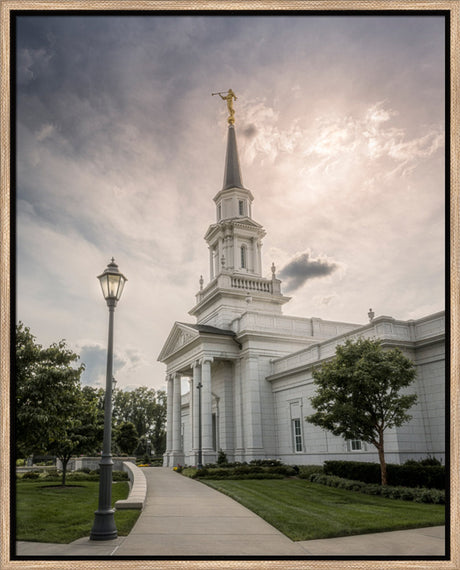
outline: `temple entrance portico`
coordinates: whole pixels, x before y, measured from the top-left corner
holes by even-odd
[[[199,385],[201,393],[201,444],[203,464],[215,462],[219,449],[223,449],[229,456],[234,457],[234,421],[235,407],[240,407],[240,403],[235,402],[234,371],[238,368],[241,346],[235,339],[235,332],[204,325],[192,325],[176,322],[161,355],[163,360],[167,365],[166,381],[167,385],[167,441],[164,466],[172,467],[178,465],[197,465],[200,445],[199,438]]]
[[[199,389],[201,392],[201,440],[202,464],[215,463],[219,449],[223,449],[231,459],[235,456],[235,436],[234,432],[235,408],[241,409],[241,401],[235,399],[236,394],[233,379],[233,371],[237,365],[237,359],[226,359],[204,356],[195,360],[192,365],[167,375],[167,447],[163,466],[190,465],[198,465],[199,459],[200,439],[199,441],[200,399]],[[184,380],[188,380],[188,391],[184,392]]]

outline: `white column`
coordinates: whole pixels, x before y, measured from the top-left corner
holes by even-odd
[[[254,273],[256,273],[256,266],[257,264],[256,259],[257,257],[256,252],[257,242],[256,238],[251,238],[250,259],[250,271]]]
[[[189,424],[188,428],[190,436],[188,442],[189,440],[189,447],[186,449],[184,449],[184,454],[190,458],[192,454],[194,433],[193,414],[193,404],[195,396],[193,386],[194,388],[193,378],[189,378]],[[185,442],[184,445],[185,448]]]
[[[240,268],[240,250],[238,241],[234,235],[233,245],[234,255],[234,269],[237,270]]]
[[[235,461],[243,461],[243,452],[244,448],[243,437],[243,420],[242,405],[243,407],[241,388],[241,359],[237,359],[235,363],[234,376],[234,383],[235,405],[234,411],[235,425]]]
[[[167,391],[167,423],[166,446],[166,451],[163,466],[169,466],[169,462],[168,458],[172,450],[172,441],[173,419],[173,380],[171,375],[166,375]]]
[[[260,256],[260,240],[255,238],[254,243],[255,247],[254,254],[254,272],[259,275],[261,275]]]
[[[212,281],[213,280],[215,275],[214,272],[214,264],[213,253],[213,249],[210,245],[209,247],[209,255],[210,273],[210,281]]]
[[[192,447],[194,452],[197,452],[199,448],[199,402],[198,391],[197,387],[201,380],[201,364],[197,361],[193,366],[193,395],[192,399],[193,405],[192,413],[193,421],[193,442]]]
[[[214,276],[215,278],[218,274],[219,276],[219,248],[217,245],[214,249],[213,255],[214,263]]]
[[[181,453],[181,376],[179,373],[175,373],[173,383],[174,383],[173,394],[173,414],[172,447],[172,451],[175,453]]]
[[[257,261],[258,267],[257,271],[259,275],[262,275],[262,242],[261,240],[257,240]]]
[[[209,462],[205,458],[205,454],[213,453],[212,444],[212,405],[211,382],[211,368],[212,358],[205,357],[202,361],[202,437],[203,459],[203,463]]]
[[[246,454],[247,460],[251,460],[259,456],[263,455],[262,420],[259,385],[258,368],[258,361],[257,357],[249,356],[245,361],[245,368],[243,394],[243,406],[245,421],[245,430],[244,437]]]

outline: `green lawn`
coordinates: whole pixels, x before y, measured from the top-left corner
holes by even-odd
[[[16,539],[26,541],[61,543],[69,543],[81,537],[89,536],[94,518],[94,512],[98,506],[98,495],[99,483],[92,481],[69,482],[68,486],[60,487],[58,482],[25,480],[17,482],[16,507]],[[123,536],[128,534],[140,514],[140,510],[121,510],[115,512],[115,518],[118,534]],[[112,485],[112,495],[113,503],[118,500],[127,498],[129,491],[128,482],[117,482]]]
[[[293,540],[307,540],[431,526],[441,525],[445,524],[444,505],[425,504],[406,501],[386,499],[379,496],[371,496],[355,492],[337,489],[296,479],[282,480],[207,480],[202,482],[228,495],[250,509]]]

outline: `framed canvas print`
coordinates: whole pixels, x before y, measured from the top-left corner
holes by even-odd
[[[6,0],[1,4],[2,48],[1,314],[2,458],[2,567],[9,568],[269,568],[455,568],[458,564],[458,387],[455,381],[458,370],[458,3],[449,0],[428,2],[178,1],[43,2]]]

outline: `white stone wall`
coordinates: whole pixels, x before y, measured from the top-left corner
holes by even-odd
[[[409,413],[413,416],[411,421],[385,433],[385,454],[388,462],[399,463],[411,458],[418,459],[431,455],[444,460],[445,384],[444,314],[440,313],[417,321],[397,321],[389,317],[380,317],[368,324],[360,327],[338,323],[316,319],[301,319],[263,314],[247,313],[234,325],[240,345],[225,337],[212,337],[203,344],[190,344],[192,350],[179,352],[174,362],[185,367],[203,353],[212,355],[211,376],[212,412],[217,416],[217,438],[216,451],[207,455],[203,462],[216,460],[218,449],[223,449],[230,461],[250,461],[257,458],[278,458],[289,464],[320,464],[329,459],[378,461],[377,452],[371,444],[363,444],[363,449],[351,451],[349,442],[308,423],[305,418],[314,412],[310,400],[316,391],[311,374],[312,367],[334,356],[338,344],[343,344],[347,338],[382,338],[385,347],[399,346],[404,354],[416,362],[417,376],[415,383],[406,389],[407,393],[417,393],[418,400]],[[197,455],[192,453],[192,427],[188,394],[182,396],[181,428],[183,437],[185,463],[195,465]],[[293,430],[293,412],[300,421],[302,440],[302,450],[294,449]],[[299,346],[298,342],[304,344],[304,348],[283,356],[287,349]],[[318,340],[319,336],[339,332],[339,336]]]
[[[385,433],[385,449],[388,462],[401,463],[408,459],[418,459],[433,455],[443,461],[445,457],[445,371],[444,316],[440,314],[413,322],[401,322],[384,316],[357,331],[328,340],[288,356],[276,360],[272,367],[272,374],[269,378],[273,388],[278,447],[276,455],[284,462],[294,464],[319,464],[328,459],[379,461],[374,446],[366,444],[361,451],[350,451],[346,441],[306,422],[304,418],[313,412],[310,400],[316,390],[312,380],[311,369],[314,364],[335,355],[336,346],[343,343],[346,338],[354,338],[360,335],[368,338],[381,336],[386,344],[393,346],[400,345],[404,353],[416,362],[417,372],[416,381],[406,389],[406,393],[416,393],[419,401],[409,412],[413,417],[411,421]],[[302,423],[303,447],[301,452],[294,451],[290,406],[294,402],[299,402],[303,411]]]
[[[417,379],[414,389],[407,389],[412,393],[417,392],[418,402],[410,412],[413,416],[413,420],[397,429],[399,448],[402,461],[421,458],[431,455],[444,462],[445,458],[445,390],[446,386],[445,369],[445,346],[443,342],[438,342],[432,345],[424,346],[417,349],[415,355],[415,360],[417,367]]]

